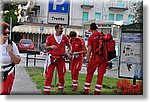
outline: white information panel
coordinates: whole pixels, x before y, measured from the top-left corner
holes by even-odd
[[[55,23],[64,24],[68,24],[68,14],[64,14],[56,13],[49,13],[49,16],[48,23]]]
[[[143,46],[143,34],[141,33],[133,33],[129,32],[131,33],[122,33],[121,38],[121,48],[120,59],[120,63],[119,76],[133,78],[139,79],[143,77],[143,48],[142,50]]]

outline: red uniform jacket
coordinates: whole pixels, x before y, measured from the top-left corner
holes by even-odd
[[[85,44],[82,38],[76,37],[78,38],[74,38],[76,39],[70,41],[70,42],[72,46],[72,52],[79,52],[83,50],[82,47],[83,46],[85,46]]]
[[[91,60],[93,60],[95,56],[95,52],[99,45],[99,36],[100,32],[96,32],[92,34],[88,39],[88,46],[91,46],[92,48],[92,55]]]
[[[46,40],[46,46],[56,45],[57,47],[57,49],[53,50],[54,49],[50,49],[49,54],[51,54],[53,56],[60,56],[65,54],[65,47],[66,45],[69,46],[69,41],[67,37],[68,36],[63,35],[62,39],[60,44],[57,43],[55,39],[53,34],[49,36],[48,36]]]

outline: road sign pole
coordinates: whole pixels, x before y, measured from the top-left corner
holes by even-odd
[[[41,33],[41,37],[40,42],[42,45],[42,30]]]
[[[40,40],[40,47],[39,47],[41,51],[42,49],[41,50],[42,40],[42,36],[43,34],[44,26],[40,26],[40,31],[41,35]],[[41,24],[43,24],[43,21],[41,21]]]
[[[10,34],[9,38],[11,39],[12,33],[12,17],[10,17]]]

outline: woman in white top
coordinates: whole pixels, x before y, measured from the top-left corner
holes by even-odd
[[[0,69],[1,79],[0,83],[1,87],[0,94],[2,94],[9,95],[11,91],[14,79],[14,70],[15,70],[14,68],[15,64],[19,64],[21,60],[21,58],[20,58],[18,49],[16,45],[13,41],[9,40],[9,33],[10,35],[9,28],[9,24],[4,22],[0,22],[1,29],[0,40],[1,41],[0,44]]]

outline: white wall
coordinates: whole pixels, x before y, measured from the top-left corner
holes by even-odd
[[[130,12],[129,10],[125,11],[119,11],[121,12],[115,11],[110,11],[109,8],[110,4],[110,0],[90,0],[90,4],[94,5],[94,7],[90,9],[85,9],[81,8],[81,4],[82,5],[84,0],[70,0],[70,20],[69,25],[77,26],[81,26],[82,22],[82,13],[85,12],[89,12],[89,20],[91,20],[95,18],[95,12],[97,12],[101,13],[101,19],[108,21],[109,13],[111,13],[115,14],[115,16],[114,20],[116,20],[116,14],[123,14],[123,20],[124,22],[128,22],[128,16]],[[36,5],[39,5],[40,7],[40,14],[36,16],[38,16],[38,23],[40,23],[42,19],[45,22],[43,23],[47,23],[48,15],[48,8],[49,0],[36,0]],[[107,17],[106,18],[102,15],[107,15]]]
[[[47,24],[48,12],[48,8],[49,0],[36,0],[36,5],[39,6],[40,6],[40,13],[36,16],[38,16],[38,23],[41,23],[42,19],[44,22],[45,23]]]
[[[95,19],[95,12],[97,12],[101,13],[101,19],[108,21],[109,13],[113,13],[115,16],[114,20],[116,20],[116,14],[123,14],[123,20],[124,22],[128,22],[128,16],[130,12],[130,10],[122,11],[110,11],[109,8],[111,4],[110,5],[110,0],[91,0],[91,2],[90,3],[94,5],[94,7],[90,9],[85,9],[81,8],[82,3],[83,5],[83,0],[78,1],[72,0],[71,1],[71,12],[70,16],[71,18],[70,25],[81,25],[82,23],[82,13],[85,12],[89,12],[89,20]],[[107,15],[106,17],[105,19],[105,15]]]

